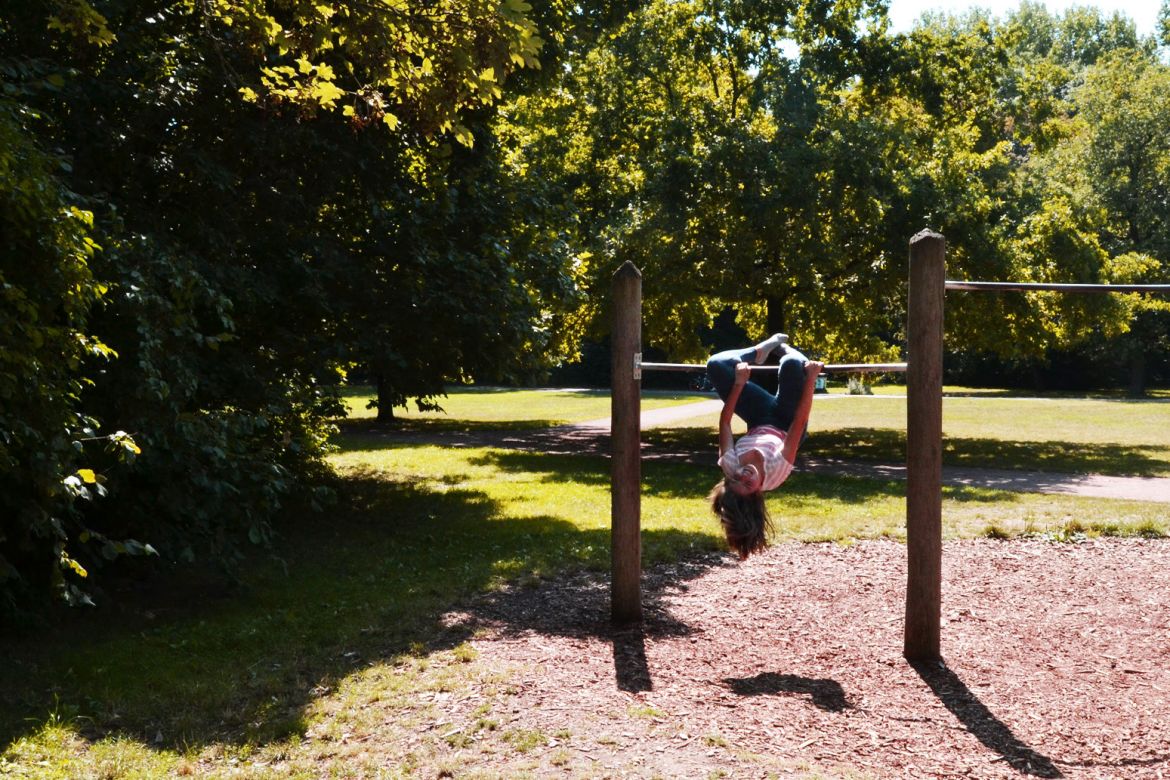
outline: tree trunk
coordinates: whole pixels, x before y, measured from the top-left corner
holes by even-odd
[[[1047,384],[1044,371],[1038,363],[1033,362],[1030,368],[1030,372],[1032,380],[1033,390],[1039,393],[1046,391]]]
[[[377,403],[377,412],[376,421],[379,423],[391,423],[395,420],[393,412],[394,405],[392,398],[392,387],[383,374],[379,373],[376,377]]]
[[[786,333],[786,309],[784,299],[774,296],[768,296],[766,300],[766,333],[761,335],[768,336],[775,333]],[[771,372],[766,372],[762,374],[752,374],[752,380],[764,387],[770,393],[776,393],[778,388],[778,375]],[[777,351],[772,354],[768,362],[774,363],[778,361],[781,353]],[[798,339],[793,339],[793,346],[799,349]]]
[[[1129,395],[1135,397],[1143,397],[1146,393],[1146,359],[1145,352],[1141,350],[1140,346],[1130,355],[1130,376],[1128,390]]]
[[[770,295],[766,300],[766,319],[767,333],[761,334],[766,337],[774,333],[785,332],[786,322],[786,313],[784,300]]]

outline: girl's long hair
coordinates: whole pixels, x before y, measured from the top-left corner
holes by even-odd
[[[740,560],[746,560],[749,555],[761,552],[767,547],[767,537],[772,529],[772,522],[766,507],[762,491],[743,496],[730,489],[724,479],[714,486],[709,495],[712,510],[721,522],[728,545],[738,556]]]

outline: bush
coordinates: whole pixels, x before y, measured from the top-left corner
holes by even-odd
[[[56,591],[72,601],[83,597],[74,582],[86,572],[73,553],[77,542],[88,537],[75,502],[105,492],[97,471],[87,467],[96,437],[96,423],[81,410],[80,396],[87,381],[81,369],[87,359],[103,361],[112,356],[111,350],[85,332],[88,313],[105,289],[95,280],[88,264],[97,246],[91,237],[92,214],[77,207],[59,177],[65,162],[44,152],[34,141],[29,126],[40,120],[32,110],[11,101],[0,100],[0,614],[12,614],[19,602]],[[136,448],[132,440],[124,435],[100,441],[129,454]]]

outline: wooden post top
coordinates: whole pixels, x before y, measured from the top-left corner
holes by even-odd
[[[923,229],[916,234],[911,238],[910,243],[912,245],[924,240],[936,240],[945,242],[945,237],[941,234],[927,229]]]
[[[627,260],[615,271],[614,276],[615,279],[622,277],[632,277],[641,278],[641,272],[632,261]]]

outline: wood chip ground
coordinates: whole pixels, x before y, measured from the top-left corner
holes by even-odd
[[[901,657],[905,579],[905,547],[882,539],[849,545],[785,543],[741,565],[719,554],[645,572],[645,620],[639,628],[611,628],[607,578],[586,574],[485,596],[447,619],[462,630],[475,626],[477,662],[509,671],[512,687],[499,730],[538,735],[539,743],[522,751],[480,752],[481,771],[488,775],[545,777],[1170,778],[1170,541],[1134,539],[1055,543],[1043,541],[956,541],[945,544],[941,663],[911,665]],[[474,715],[453,700],[446,714],[457,730]]]

